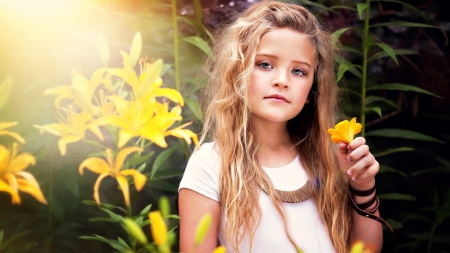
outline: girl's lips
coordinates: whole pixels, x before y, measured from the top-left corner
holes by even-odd
[[[271,95],[267,97],[263,98],[266,99],[271,99],[282,100],[288,103],[290,102],[283,96],[278,94],[274,94],[272,95]]]

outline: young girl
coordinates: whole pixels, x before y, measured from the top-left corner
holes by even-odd
[[[180,246],[182,252],[212,252],[218,243],[224,245],[228,252],[279,252],[286,253],[295,252],[299,249],[306,253],[329,252],[348,252],[351,242],[358,240],[374,245],[377,251],[381,251],[382,231],[378,210],[379,201],[375,196],[374,177],[380,168],[362,137],[357,138],[348,144],[341,142],[337,145],[333,144],[326,129],[334,126],[337,113],[337,86],[333,69],[335,48],[329,33],[322,30],[315,17],[304,8],[297,5],[271,1],[263,1],[252,6],[235,21],[223,30],[215,46],[215,58],[207,62],[211,78],[209,87],[210,103],[206,113],[202,140],[210,134],[213,142],[205,143],[191,157],[180,185],[179,196],[180,231]],[[195,228],[205,213],[212,214],[212,221],[205,241],[200,247],[194,247]]]

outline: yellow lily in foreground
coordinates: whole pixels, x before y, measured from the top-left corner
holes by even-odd
[[[60,115],[59,120],[58,118],[59,123],[53,123],[42,126],[34,125],[34,127],[40,129],[40,133],[47,132],[56,136],[61,137],[58,142],[58,146],[63,157],[66,153],[66,146],[67,144],[79,141],[85,138],[85,134],[88,129],[97,136],[101,140],[103,140],[103,136],[98,126],[93,118],[93,115],[87,112],[83,111],[80,113],[75,113],[70,107],[69,110],[66,110],[66,117]]]
[[[25,143],[25,140],[18,134],[17,133],[4,130],[5,129],[9,127],[13,126],[17,124],[17,122],[5,122],[1,123],[0,121],[0,135],[8,135],[12,137],[21,143]]]
[[[159,211],[149,212],[149,217],[151,224],[151,233],[154,241],[158,247],[160,251],[161,252],[165,253],[170,252],[170,249],[168,245],[168,232],[166,224],[160,212]]]
[[[360,123],[356,123],[356,118],[352,118],[350,122],[347,120],[342,121],[337,124],[336,124],[334,129],[332,128],[328,129],[328,133],[331,134],[331,138],[333,142],[337,144],[341,141],[346,142],[344,143],[349,143],[354,139],[354,135],[358,134],[361,130],[362,126]]]
[[[9,193],[12,198],[12,204],[21,204],[21,199],[18,193],[19,190],[28,193],[42,203],[47,204],[47,202],[43,194],[37,181],[31,173],[24,171],[28,166],[35,164],[35,158],[31,155],[26,153],[18,154],[18,143],[13,143],[11,151],[2,145],[0,145],[0,190]]]
[[[356,241],[352,246],[350,253],[374,253],[375,251],[375,247],[372,245],[363,245],[365,244],[361,241]]]
[[[98,157],[92,157],[88,158],[81,163],[79,167],[79,173],[83,176],[83,169],[86,168],[91,171],[95,173],[100,174],[94,185],[94,200],[100,205],[99,189],[101,181],[106,177],[110,176],[116,179],[123,193],[125,203],[128,207],[130,205],[129,194],[129,187],[128,182],[126,176],[133,176],[136,189],[139,191],[144,187],[147,177],[134,169],[121,170],[125,160],[128,155],[133,152],[142,152],[142,149],[137,147],[125,147],[119,151],[115,158],[112,149],[106,149],[104,156],[105,156],[106,160]]]

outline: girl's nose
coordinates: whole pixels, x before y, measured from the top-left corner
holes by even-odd
[[[276,75],[273,81],[272,86],[277,87],[287,88],[289,85],[288,76],[287,71],[282,70],[278,70],[276,73]]]

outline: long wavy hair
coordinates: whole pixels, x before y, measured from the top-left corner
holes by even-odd
[[[276,194],[273,184],[257,161],[259,143],[251,128],[251,112],[248,99],[248,90],[251,74],[255,65],[255,55],[262,36],[273,28],[289,28],[308,36],[314,44],[318,63],[315,72],[315,80],[309,97],[310,103],[294,118],[288,121],[287,126],[291,139],[295,144],[303,165],[310,179],[310,184],[320,215],[337,252],[348,252],[351,212],[347,204],[346,181],[338,167],[336,147],[331,141],[326,129],[334,125],[337,113],[337,103],[338,89],[334,72],[334,56],[336,49],[330,34],[323,29],[315,17],[306,9],[300,5],[269,1],[263,1],[250,7],[234,22],[220,29],[213,47],[214,57],[206,61],[204,72],[208,73],[209,82],[206,90],[207,104],[202,141],[208,136],[214,140],[220,151],[221,168],[219,186],[222,217],[225,221],[225,231],[227,239],[234,251],[239,252],[238,246],[248,233],[251,249],[254,235],[261,218],[261,210],[258,202],[261,187],[265,187],[272,202],[282,218],[287,236],[294,247],[298,247],[289,231],[282,203]]]

